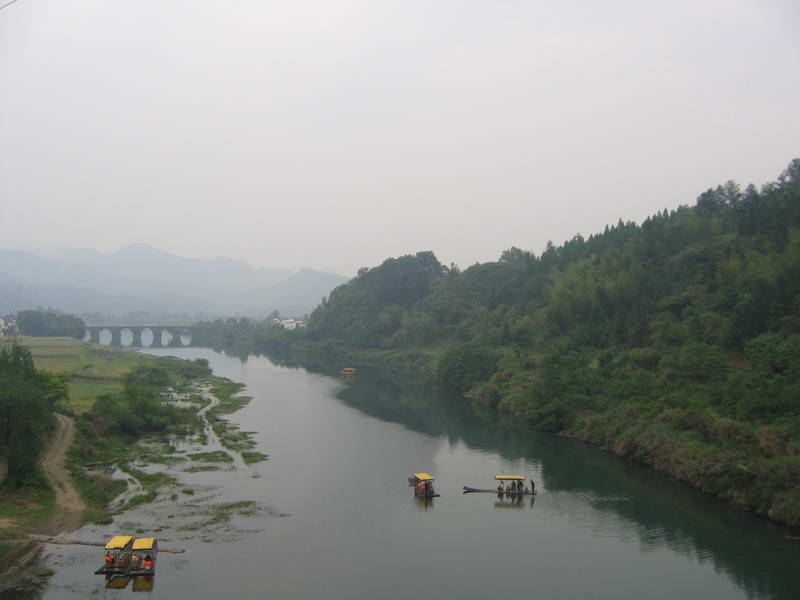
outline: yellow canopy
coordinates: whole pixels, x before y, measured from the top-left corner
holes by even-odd
[[[497,480],[518,480],[522,481],[525,480],[525,477],[516,475],[496,475],[495,478]]]
[[[105,549],[109,550],[116,549],[123,549],[129,543],[133,536],[114,536],[105,544]]]
[[[413,476],[417,479],[423,481],[433,481],[434,477],[426,473],[417,473]]]
[[[134,541],[133,546],[133,550],[147,550],[152,549],[156,541],[156,538],[139,538]]]

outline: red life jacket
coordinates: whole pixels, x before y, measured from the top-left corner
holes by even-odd
[[[104,557],[104,561],[107,563],[110,563],[114,560],[113,559],[111,556],[107,555]]]

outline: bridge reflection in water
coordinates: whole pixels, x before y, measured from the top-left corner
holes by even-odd
[[[84,340],[92,343],[120,347],[187,347],[193,345],[192,327],[161,325],[146,325],[124,326],[86,326]]]

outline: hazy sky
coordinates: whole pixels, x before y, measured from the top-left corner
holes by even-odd
[[[384,1],[20,0],[0,11],[0,247],[30,247],[51,244],[112,250],[138,241],[190,257],[230,256],[263,266],[329,268],[346,275],[393,256],[431,249],[444,262],[463,266],[495,259],[511,245],[540,252],[549,238],[557,244],[579,232],[586,236],[621,218],[639,221],[658,210],[692,202],[701,191],[733,177],[742,184],[772,181],[800,149],[800,4],[797,0],[585,1]]]

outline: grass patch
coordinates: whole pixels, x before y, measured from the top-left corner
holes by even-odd
[[[129,510],[138,506],[152,502],[156,499],[157,495],[154,491],[146,494],[140,494],[133,497],[126,503],[122,510]]]
[[[73,464],[72,469],[73,481],[77,490],[87,504],[88,508],[86,519],[92,521],[107,517],[106,506],[109,502],[127,490],[127,481],[112,479],[107,473],[87,473]]]
[[[32,486],[14,490],[0,487],[0,519],[9,519],[14,522],[14,526],[3,531],[4,536],[13,537],[16,531],[33,528],[44,522],[51,515],[55,500],[55,493],[45,485]]]
[[[177,481],[176,477],[163,473],[155,473],[151,474],[132,469],[124,469],[139,481],[146,491],[155,493],[161,487],[169,485],[174,485]]]
[[[161,464],[170,465],[187,461],[186,457],[182,456],[165,456],[157,455],[147,459],[147,462],[154,464]]]
[[[97,397],[103,394],[110,393],[118,393],[122,391],[123,387],[122,383],[105,382],[94,380],[88,380],[73,375],[70,379],[69,388],[70,392],[69,399],[69,407],[74,413],[79,415],[84,414],[92,408]]]
[[[220,404],[212,410],[218,414],[227,414],[235,412],[248,403],[251,398],[244,396],[233,396],[243,389],[245,385],[220,377],[214,377],[212,386],[210,390],[212,394],[220,400]]]
[[[207,413],[208,420],[223,446],[228,449],[239,453],[251,455],[251,462],[257,462],[264,458],[255,458],[256,455],[265,456],[251,450],[257,445],[252,439],[252,432],[241,432],[238,426],[227,421],[222,415],[230,414],[239,410],[250,402],[252,398],[248,396],[235,396],[245,386],[222,378],[215,378],[215,383],[210,390],[221,402]]]
[[[268,460],[269,456],[260,452],[254,451],[248,451],[241,454],[243,459],[246,464],[252,464]]]
[[[199,465],[193,466],[187,468],[182,471],[186,473],[207,472],[220,471],[222,470],[219,466],[213,465]]]
[[[233,463],[233,459],[229,454],[223,451],[211,451],[213,452],[196,453],[188,454],[188,456],[192,461],[215,462]]]
[[[180,529],[183,531],[196,531],[202,529],[207,529],[226,524],[235,516],[254,516],[258,514],[259,508],[257,504],[253,501],[242,501],[206,506],[194,506],[197,510],[190,516],[201,516],[206,517],[199,521],[185,526]]]

